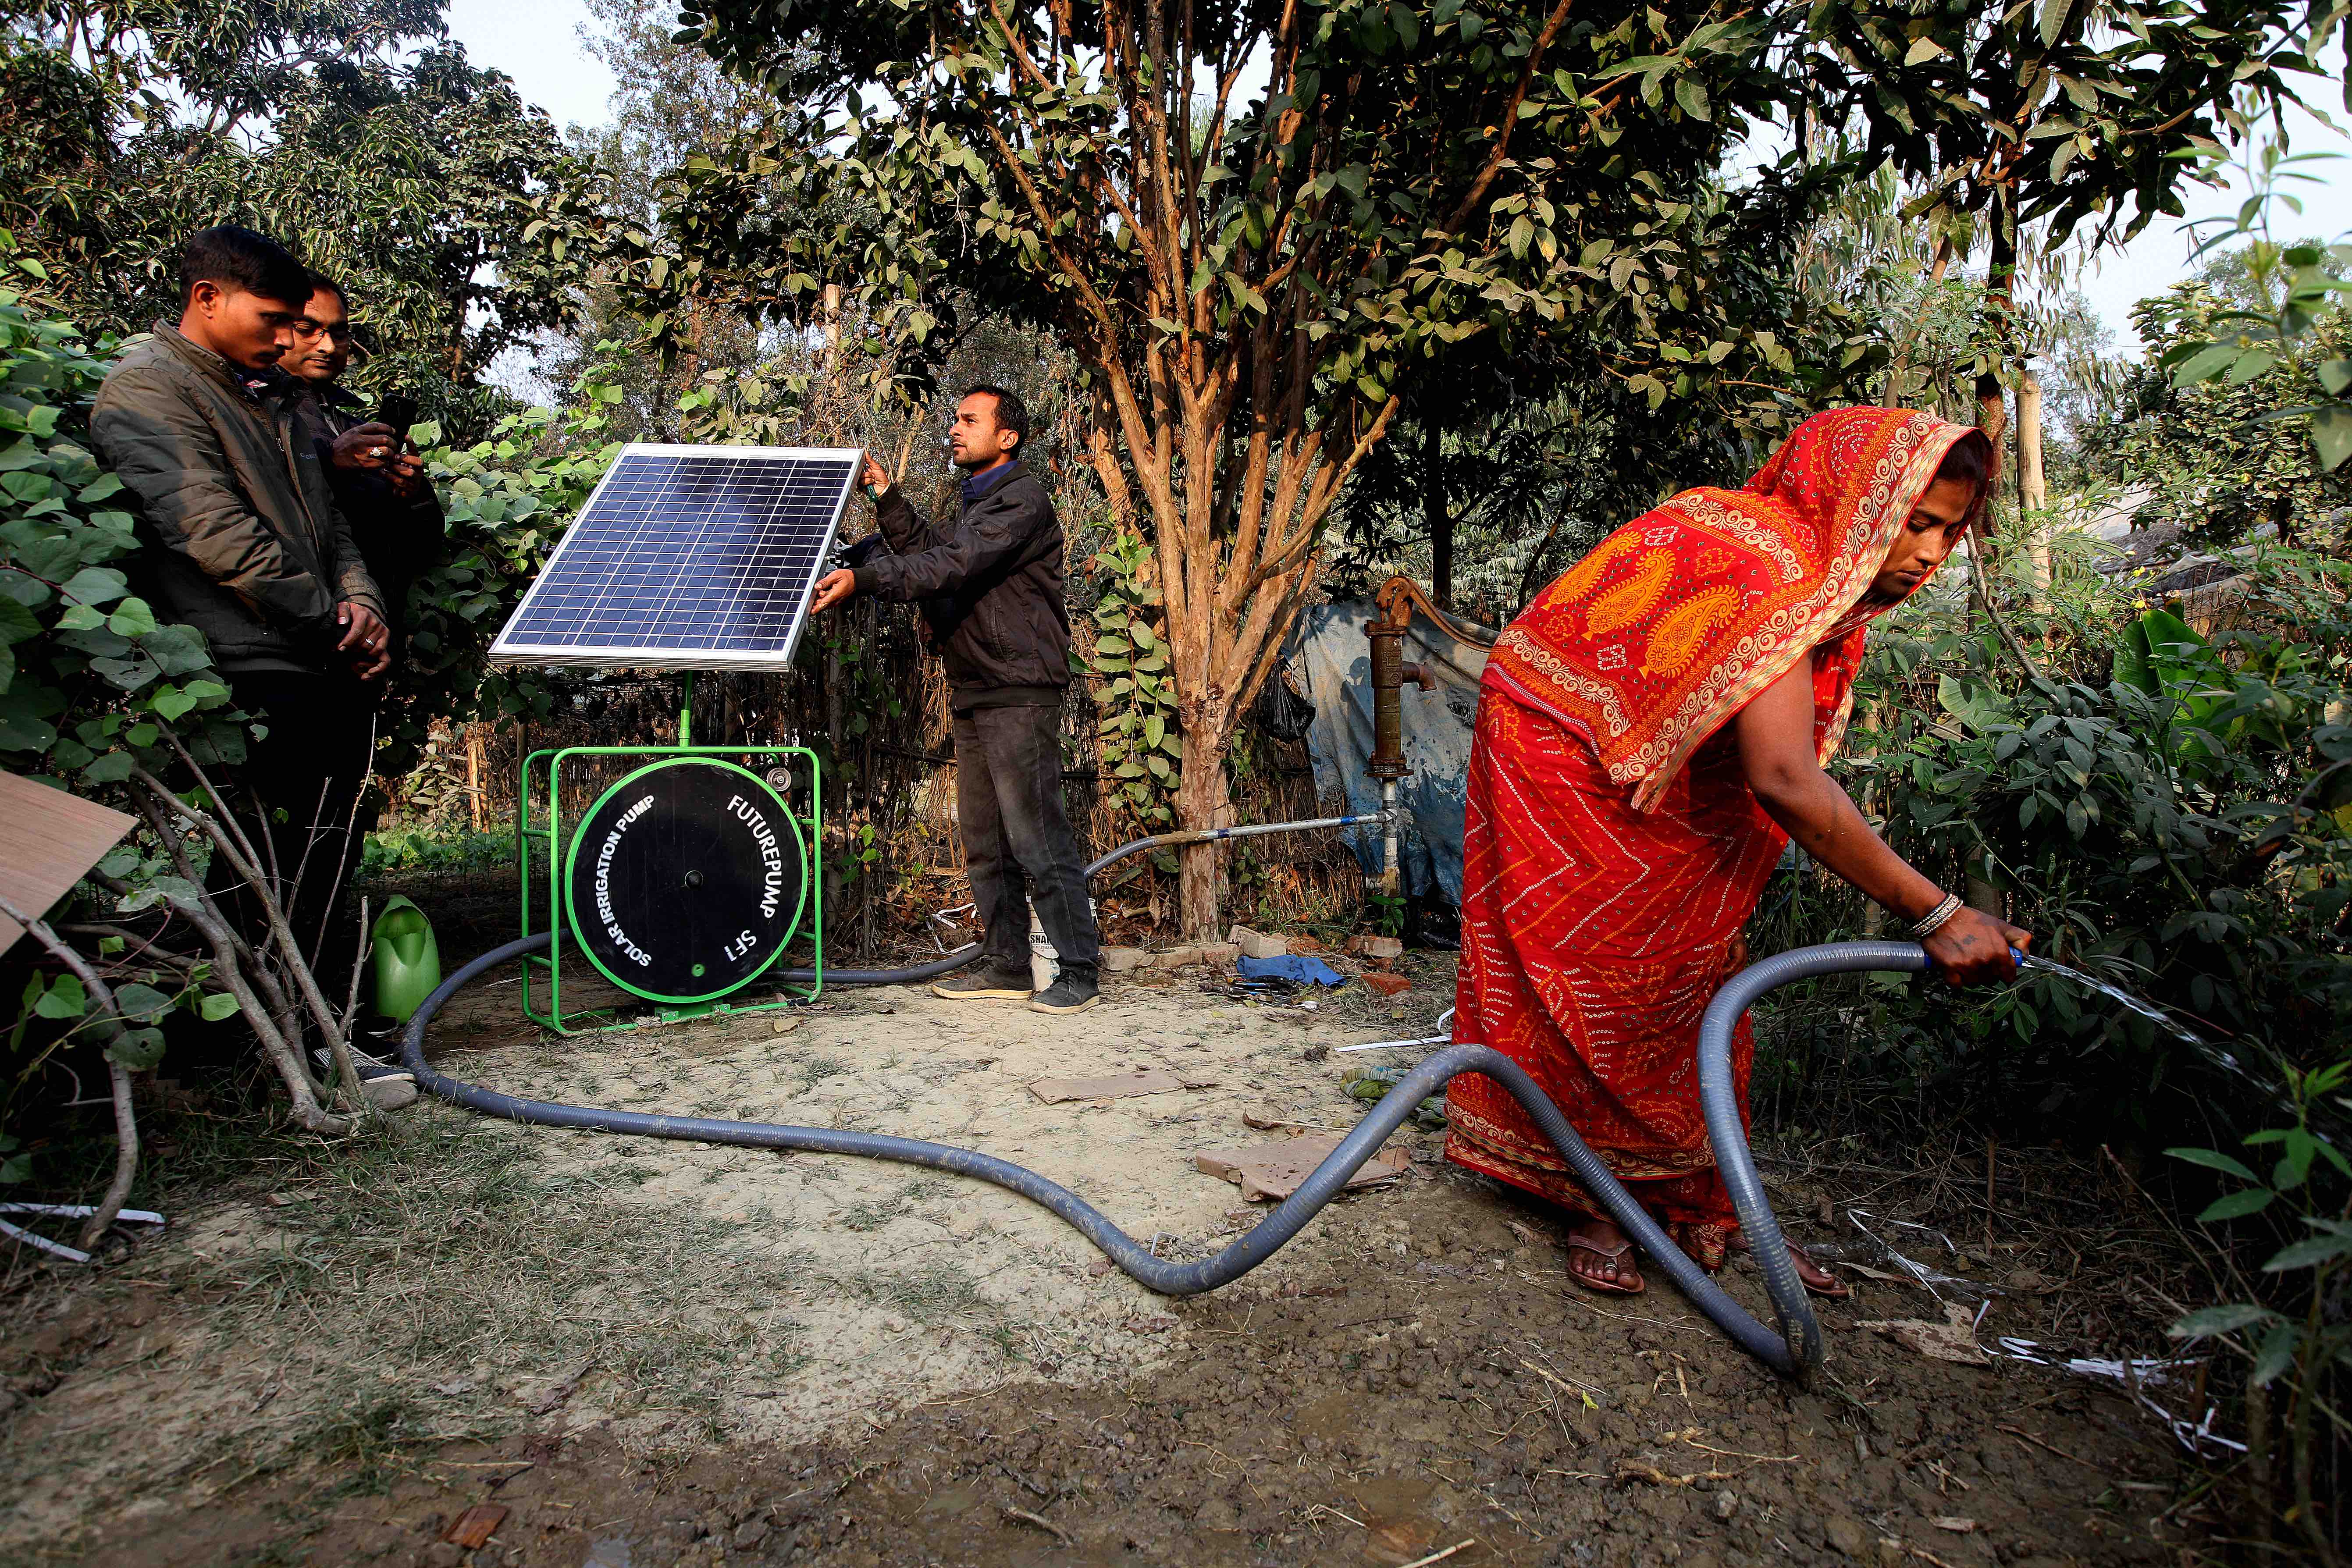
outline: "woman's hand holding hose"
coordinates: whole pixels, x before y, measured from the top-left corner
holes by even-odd
[[[2015,977],[2015,952],[2030,949],[2032,934],[1953,900],[1887,846],[1841,787],[1821,767],[1815,751],[1812,665],[1810,655],[1748,704],[1733,721],[1745,776],[1759,805],[1807,853],[1907,923],[1932,927],[1919,938],[1938,972],[1955,984],[2001,983]]]
[[[2030,951],[2032,934],[1980,910],[1963,906],[1922,942],[1938,974],[1955,985],[2003,983],[2015,977],[2015,954]]]

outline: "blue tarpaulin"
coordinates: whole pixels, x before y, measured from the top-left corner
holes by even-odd
[[[1304,954],[1262,958],[1242,957],[1236,961],[1236,973],[1244,978],[1278,977],[1300,984],[1312,984],[1328,987],[1336,987],[1346,984],[1346,978],[1318,958]]]
[[[1434,889],[1458,906],[1463,886],[1462,847],[1472,729],[1486,650],[1416,614],[1404,637],[1403,658],[1428,667],[1437,685],[1427,692],[1408,681],[1402,691],[1404,752],[1414,772],[1399,784],[1400,804],[1407,817],[1401,847],[1401,882],[1407,896],[1425,896]],[[1317,710],[1307,739],[1319,800],[1345,799],[1347,814],[1374,812],[1380,805],[1380,784],[1367,771],[1374,745],[1367,626],[1379,614],[1368,600],[1343,600],[1305,610],[1286,653],[1292,683]],[[1368,876],[1379,872],[1381,851],[1378,826],[1346,829],[1350,847]]]

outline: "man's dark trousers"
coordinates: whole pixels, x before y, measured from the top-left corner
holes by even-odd
[[[328,995],[340,997],[356,946],[356,925],[331,929],[342,892],[362,859],[364,835],[373,823],[361,798],[371,770],[377,692],[345,673],[248,670],[230,675],[238,704],[257,713],[268,730],[263,739],[249,741],[247,757],[233,774],[253,798],[233,803],[243,814],[269,814],[270,845],[253,837],[267,875],[274,857],[282,910],[304,953],[319,953],[317,971]],[[268,923],[257,900],[246,892],[222,857],[215,857],[211,890],[226,897],[241,931],[257,949],[268,940]]]
[[[1031,898],[1065,975],[1091,982],[1097,978],[1100,951],[1098,929],[1085,889],[1083,860],[1063,805],[1058,706],[982,706],[956,714],[953,731],[958,769],[958,812],[970,879],[985,931],[985,954],[993,966],[1007,973],[1026,969],[1029,961],[1027,902]]]

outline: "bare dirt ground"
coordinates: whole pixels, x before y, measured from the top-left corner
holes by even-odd
[[[352,1149],[304,1148],[283,1134],[210,1155],[232,1191],[97,1276],[40,1276],[4,1303],[1,1560],[15,1563],[663,1565],[744,1562],[883,1564],[1410,1563],[1458,1545],[1447,1563],[2121,1563],[2175,1557],[2198,1542],[2200,1477],[2158,1422],[2105,1385],[2013,1361],[1976,1367],[1926,1360],[1856,1323],[1939,1315],[1916,1288],[1868,1279],[1823,1312],[1834,1359],[1813,1392],[1792,1391],[1737,1352],[1662,1282],[1639,1300],[1591,1298],[1568,1283],[1554,1215],[1434,1159],[1437,1134],[1411,1131],[1408,1177],[1340,1200],[1274,1262],[1214,1297],[1171,1302],[1139,1290],[1053,1216],[996,1188],[894,1165],[520,1129],[424,1102]],[[1240,1005],[1185,974],[1162,989],[1119,981],[1097,1011],[1064,1020],[903,990],[835,993],[818,1008],[555,1042],[516,1024],[510,985],[461,997],[434,1044],[444,1070],[545,1099],[896,1131],[988,1149],[1053,1175],[1170,1256],[1206,1254],[1252,1221],[1234,1187],[1193,1170],[1195,1151],[1259,1141],[1244,1110],[1338,1128],[1355,1120],[1330,1046],[1421,1032],[1450,999],[1450,965],[1416,955],[1416,987],[1393,1010],[1349,986],[1312,1016]],[[1990,1226],[1975,1256],[1940,1265],[2008,1283],[1979,1327],[2076,1352],[2157,1349],[2158,1309],[2117,1316],[2109,1254],[2158,1277],[2151,1238],[2105,1218],[2090,1232]],[[1847,1206],[1954,1227],[1971,1200],[1948,1172],[1841,1164],[1815,1152],[1782,1167],[1776,1201],[1815,1237]],[[1045,1105],[1028,1082],[1158,1068],[1195,1087],[1141,1099]],[[2056,1168],[2038,1183],[2052,1201],[2127,1203]],[[443,1539],[476,1504],[504,1510],[476,1550]],[[1743,1263],[1727,1282],[1760,1310],[1760,1283]]]

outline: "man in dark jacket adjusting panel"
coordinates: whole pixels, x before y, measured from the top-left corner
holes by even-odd
[[[961,398],[949,437],[952,461],[965,471],[960,521],[946,526],[922,517],[869,454],[863,477],[891,552],[820,580],[811,607],[824,612],[862,592],[890,602],[919,601],[949,679],[958,774],[958,812],[971,883],[986,931],[982,968],[935,984],[933,993],[952,999],[1026,999],[1033,1009],[1051,1013],[1080,1012],[1097,1002],[1098,931],[1084,886],[1083,861],[1062,804],[1059,711],[1070,680],[1061,529],[1045,489],[1017,460],[1029,431],[1026,409],[1009,390],[982,384]],[[1024,884],[1061,963],[1055,984],[1033,996],[1030,990]]]

